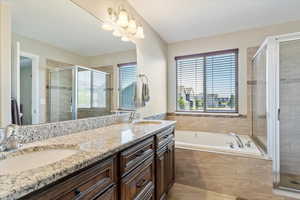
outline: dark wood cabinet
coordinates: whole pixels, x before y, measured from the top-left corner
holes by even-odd
[[[116,186],[113,186],[104,193],[98,197],[97,197],[93,200],[117,200],[117,193]]]
[[[158,200],[162,200],[166,199],[167,185],[167,165],[168,167],[167,158],[167,146],[163,147],[156,153],[156,199]]]
[[[166,176],[166,189],[167,191],[170,190],[173,185],[175,181],[175,147],[175,143],[172,139],[172,141],[168,143],[167,147],[166,160],[166,167],[167,171]]]
[[[135,200],[143,199],[145,195],[149,193],[154,192],[155,174],[155,170],[154,155],[152,155],[152,156],[133,171],[127,176],[121,180],[121,200]]]
[[[165,129],[152,136],[149,137],[140,142],[134,144],[111,157],[93,164],[51,184],[22,198],[25,200],[110,200],[166,200],[168,191],[173,186],[175,174],[174,167],[174,126]]]
[[[73,199],[84,200],[89,200],[94,198],[98,196],[102,193],[109,188],[113,187],[117,182],[117,174],[116,155],[110,158],[95,164],[71,175],[50,185],[43,189],[35,192],[23,198],[23,199],[38,200],[69,200]]]
[[[151,138],[145,140],[141,142],[136,145],[134,145],[126,150],[121,152],[120,157],[120,165],[121,175],[124,176],[130,172],[132,170],[138,166],[143,162],[150,156],[153,155],[155,150],[154,139],[153,137],[149,137]]]
[[[156,152],[156,200],[163,200],[167,199],[167,194],[170,189],[173,185],[175,180],[175,171],[174,167],[175,167],[174,163],[175,159],[175,152],[174,133],[172,129],[169,129],[157,135],[157,140],[158,148]]]

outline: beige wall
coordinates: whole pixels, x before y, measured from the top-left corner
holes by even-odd
[[[11,86],[10,81],[11,69],[10,67],[11,65],[11,14],[9,6],[5,3],[0,2],[0,128],[4,127],[10,123],[10,108]]]
[[[267,36],[300,31],[300,21],[299,21],[282,24],[269,26],[267,27],[254,29],[219,35],[209,37],[205,37],[189,41],[185,41],[171,44],[168,47],[168,63],[169,61],[168,70],[168,112],[171,113],[175,111],[176,107],[176,64],[174,60],[175,56],[179,56],[213,51],[220,50],[228,49],[239,48],[239,109],[241,114],[247,114],[247,72],[246,68],[247,62],[247,58],[246,51],[248,47],[259,46]]]
[[[13,34],[12,40],[13,44],[20,41],[20,46],[21,52],[25,52],[39,56],[39,67],[40,72],[39,74],[40,102],[40,122],[42,123],[46,121],[46,88],[47,76],[46,78],[48,68],[47,61],[48,59],[65,63],[81,65],[87,65],[87,58],[57,47],[53,46],[50,44],[42,42],[25,37],[15,34]]]

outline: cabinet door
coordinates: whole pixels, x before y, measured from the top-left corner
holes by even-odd
[[[161,200],[166,199],[167,183],[167,176],[166,174],[168,169],[167,168],[168,166],[166,158],[167,158],[167,146],[165,146],[156,153],[156,198],[157,200]]]
[[[116,186],[114,186],[112,187],[103,194],[95,199],[93,200],[117,200],[117,193]]]
[[[175,145],[174,140],[167,145],[167,163],[168,167],[167,174],[167,190],[170,190],[173,185],[175,181]]]
[[[154,156],[152,156],[138,167],[126,176],[121,180],[121,200],[134,200],[134,199],[138,200],[143,199],[143,198],[147,192],[148,193],[154,191],[154,184],[155,178],[154,169],[155,171],[154,164]]]

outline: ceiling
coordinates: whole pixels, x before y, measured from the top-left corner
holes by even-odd
[[[148,23],[161,35],[163,39],[169,43],[186,40],[189,40],[201,37],[237,31],[251,28],[264,26],[273,24],[277,24],[300,19],[300,0],[149,0],[128,0],[129,2]]]
[[[12,8],[12,17],[13,23],[12,28],[15,33],[34,39],[48,43],[61,48],[65,49],[83,56],[93,56],[108,53],[123,51],[136,48],[134,44],[130,42],[122,42],[119,38],[113,37],[111,32],[108,32],[101,29],[101,22],[68,0],[8,0]]]

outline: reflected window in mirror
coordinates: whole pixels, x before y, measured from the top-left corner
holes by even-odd
[[[134,110],[136,109],[135,104],[136,92],[137,72],[137,64],[138,63],[134,62],[133,63],[129,63],[121,64],[117,65],[119,66],[119,108],[122,110]]]
[[[78,70],[78,108],[106,108],[107,106],[107,73],[99,71],[82,70]]]

